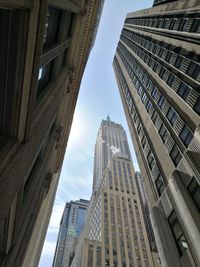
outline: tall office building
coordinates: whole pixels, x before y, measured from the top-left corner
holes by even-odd
[[[0,197],[0,267],[36,267],[38,263],[52,208],[66,146],[68,139],[82,75],[91,49],[93,45],[99,19],[101,12],[103,1],[88,0],[0,0],[0,19],[1,23],[0,40],[0,60],[1,64],[0,83]]]
[[[103,120],[98,133],[95,149],[94,169],[93,192],[88,211],[84,232],[77,247],[74,259],[72,263],[71,267],[101,267],[108,266],[123,267],[127,266],[131,267],[135,266],[140,267],[154,266],[146,232],[139,198],[134,176],[135,174],[131,158],[126,134],[122,126],[111,121],[108,116],[107,120]]]
[[[57,243],[55,254],[54,256],[53,267],[69,267],[73,259],[76,244],[79,237],[83,229],[85,222],[86,213],[89,202],[89,201],[82,199],[78,200],[80,201],[70,201],[68,204],[67,202],[62,216]]]
[[[131,13],[127,15],[118,45],[113,64],[122,100],[133,142],[146,189],[151,210],[151,216],[158,250],[161,258],[162,266],[172,266],[181,267],[200,266],[200,150],[200,64],[200,43],[199,39],[200,33],[200,2],[195,0],[185,0],[173,1],[155,0],[153,8]]]
[[[149,242],[151,251],[152,251],[153,259],[155,263],[158,266],[160,266],[160,260],[157,249],[156,244],[155,238],[152,225],[150,218],[150,213],[146,191],[144,186],[144,182],[143,177],[142,177],[140,172],[136,172],[135,175],[136,187],[137,185],[140,201],[143,213],[145,225]]]

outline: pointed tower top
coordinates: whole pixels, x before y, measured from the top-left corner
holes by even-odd
[[[110,117],[111,116],[107,115],[107,121],[109,121],[110,123],[111,119],[110,121]]]

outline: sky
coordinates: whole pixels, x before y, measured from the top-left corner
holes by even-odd
[[[96,38],[95,43],[86,66],[81,85],[73,121],[62,169],[53,210],[43,249],[39,267],[51,267],[56,245],[59,226],[65,203],[71,200],[76,200],[81,198],[90,200],[92,189],[93,170],[94,148],[98,131],[101,121],[109,115],[112,121],[119,123],[123,126],[127,134],[135,170],[139,170],[128,128],[113,69],[112,64],[118,42],[125,18],[127,13],[142,9],[147,8],[152,6],[153,0],[105,0],[104,6]]]

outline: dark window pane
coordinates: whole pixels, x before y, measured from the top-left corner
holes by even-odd
[[[144,135],[141,141],[142,147],[145,148],[146,142],[146,137]]]
[[[178,29],[179,31],[183,31],[184,29],[184,27],[187,21],[186,19],[182,19],[179,25]]]
[[[170,108],[167,114],[167,117],[171,125],[173,126],[176,121],[177,117],[177,115],[176,111],[172,108],[170,106]]]
[[[146,105],[146,109],[149,113],[149,111],[152,107],[152,102],[151,104],[150,100],[148,100]]]
[[[194,20],[190,29],[191,32],[199,32],[200,24],[200,19],[194,19]]]
[[[53,64],[54,61],[52,61],[47,64],[42,66],[39,71],[38,79],[38,83],[37,98],[42,93],[51,80],[52,76],[52,72]]]
[[[60,22],[61,12],[59,9],[51,8],[53,7],[48,7],[48,11],[46,17],[45,27],[43,39],[43,48],[45,49],[51,45],[57,42],[58,35],[59,31],[59,26]]]
[[[158,106],[162,109],[164,104],[165,99],[163,95],[162,94],[158,102]]]
[[[155,125],[156,120],[158,116],[157,111],[156,113],[155,109],[152,115],[152,120]]]
[[[159,195],[160,197],[165,188],[165,186],[162,179],[161,175],[158,175],[160,176],[156,179],[155,184]]]
[[[188,247],[186,240],[184,236],[182,228],[179,222],[175,212],[173,211],[171,215],[169,216],[168,221],[173,235],[174,239],[175,242],[180,256],[182,256],[183,255],[185,251]]]
[[[181,83],[179,88],[177,92],[185,101],[190,91],[190,89],[185,83]]]
[[[175,144],[170,153],[170,156],[175,166],[177,166],[179,163],[182,157],[182,156],[177,146]]]
[[[168,62],[170,61],[172,54],[172,52],[170,51],[168,51],[167,55],[165,60]]]
[[[159,130],[160,137],[161,137],[164,143],[165,143],[168,136],[169,135],[167,130],[165,126],[163,125],[165,124],[162,124]]]
[[[196,103],[194,107],[194,111],[199,115],[200,115],[200,98],[199,98]]]
[[[155,98],[157,94],[157,89],[158,88],[154,87],[151,94],[153,98]]]
[[[150,168],[152,171],[155,161],[152,153],[150,152],[148,156],[147,155],[147,160]]]
[[[171,86],[175,78],[173,74],[170,74],[169,79],[168,77],[167,83],[170,87]]]
[[[200,72],[200,65],[196,64],[195,62],[191,62],[187,71],[187,74],[193,78],[193,79],[197,79],[198,76]]]
[[[184,236],[185,235],[181,235],[181,236],[178,241],[178,245],[180,250],[180,254],[183,255],[185,251],[188,247],[188,245]]]
[[[193,138],[193,134],[187,126],[185,125],[180,134],[180,137],[185,146],[188,147],[188,146],[192,140]]]
[[[183,58],[180,56],[178,56],[176,62],[175,63],[175,67],[178,68],[179,68],[182,62]]]
[[[188,186],[188,191],[189,191],[191,196],[195,203],[195,204],[199,211],[200,211],[200,186],[195,177],[194,176]]]

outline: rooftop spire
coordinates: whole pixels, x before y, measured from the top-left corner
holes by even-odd
[[[107,115],[107,121],[109,121],[110,123],[111,120],[109,115]]]

